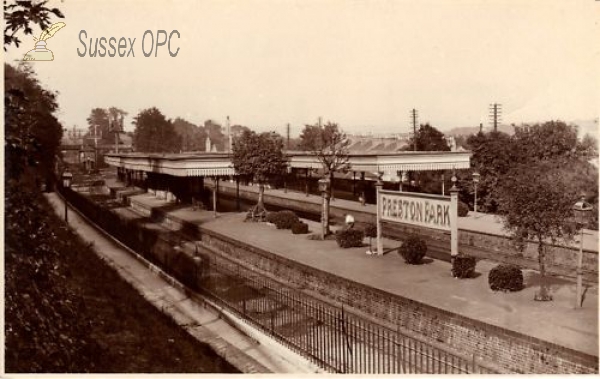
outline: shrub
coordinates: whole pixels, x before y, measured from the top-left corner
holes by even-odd
[[[300,221],[297,215],[293,211],[285,210],[276,213],[278,214],[276,217],[274,223],[278,229],[291,229],[293,224]]]
[[[400,255],[404,258],[405,262],[409,264],[420,264],[427,251],[427,246],[425,241],[419,237],[414,235],[408,237],[403,243],[399,250]]]
[[[359,229],[345,229],[337,232],[335,236],[338,246],[343,248],[358,247],[362,246],[362,242],[364,237],[364,232]]]
[[[271,224],[276,224],[276,221],[278,217],[279,213],[280,212],[268,212],[267,216],[266,217],[266,222],[273,223]]]
[[[309,231],[308,224],[300,221],[293,224],[291,229],[293,234],[307,234]]]
[[[376,224],[370,223],[365,225],[364,229],[364,233],[366,237],[369,237],[369,249],[371,252],[372,248],[372,238],[377,237],[377,228]]]
[[[466,217],[469,211],[468,205],[461,201],[459,201],[458,206],[458,216],[461,217]]]
[[[503,264],[495,267],[489,272],[488,280],[490,288],[495,291],[518,291],[522,290],[524,286],[523,283],[524,281],[521,269],[517,265]]]
[[[459,278],[468,278],[472,276],[475,271],[476,261],[475,257],[470,256],[466,255],[460,255],[455,257],[452,268],[452,276]]]

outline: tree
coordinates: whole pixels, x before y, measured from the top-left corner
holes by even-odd
[[[205,142],[207,135],[204,128],[196,126],[195,124],[191,123],[184,119],[177,117],[173,122],[173,126],[177,134],[181,137],[182,143],[182,151],[200,151],[204,150]]]
[[[218,151],[224,151],[227,143],[226,137],[223,133],[221,125],[217,123],[212,120],[206,120],[204,124],[204,130],[210,139],[212,145],[215,145]]]
[[[553,300],[547,289],[546,278],[545,249],[549,242],[554,244],[559,240],[570,240],[575,232],[572,221],[572,207],[579,197],[577,192],[564,177],[565,172],[569,170],[563,166],[559,160],[540,160],[533,163],[521,163],[512,168],[503,178],[498,193],[499,209],[503,218],[504,227],[510,231],[517,240],[526,239],[532,239],[538,243],[538,257],[540,272],[542,278],[540,290],[536,295],[534,299],[544,301]]]
[[[472,160],[472,167],[482,175],[478,187],[478,204],[483,209],[489,212],[496,212],[498,208],[498,199],[497,190],[502,182],[505,175],[514,165],[532,163],[540,160],[552,160],[559,159],[571,165],[582,166],[573,171],[587,171],[587,160],[595,154],[594,142],[592,138],[584,138],[580,143],[577,139],[577,126],[567,124],[561,121],[550,121],[546,122],[515,127],[515,132],[513,136],[500,132],[479,133],[472,135],[467,139],[468,147],[473,153]],[[465,191],[464,188],[472,188],[472,177],[458,174],[462,184],[461,196],[470,202],[472,198],[471,192]],[[598,186],[596,178],[594,189]],[[591,188],[585,191],[591,192]]]
[[[232,161],[236,171],[240,175],[248,177],[259,184],[259,195],[257,205],[252,208],[249,213],[249,219],[253,221],[260,220],[262,221],[266,215],[266,210],[264,206],[264,184],[273,178],[284,174],[286,170],[287,162],[283,152],[283,138],[274,132],[257,134],[256,132],[248,130],[244,130],[241,135],[233,140],[232,153]]]
[[[86,138],[90,141],[95,141],[97,137],[97,144],[115,144],[115,133],[123,132],[123,118],[128,113],[118,107],[111,107],[107,109],[101,108],[94,108],[87,119],[88,125],[88,131]],[[96,144],[96,142],[88,142],[91,143]]]
[[[321,164],[324,172],[324,176],[329,178],[330,187],[326,195],[323,217],[323,221],[325,228],[324,235],[330,234],[329,225],[329,201],[332,192],[334,173],[340,171],[344,171],[349,169],[349,153],[348,149],[349,141],[345,133],[341,132],[336,123],[328,122],[321,127],[320,123],[315,125],[305,125],[300,137],[301,141],[299,147],[301,149],[310,152]]]
[[[421,124],[417,132],[416,139],[416,151],[450,151],[450,149],[443,133],[433,127],[428,123],[424,124]],[[413,150],[414,138],[415,137],[411,137],[409,144],[404,148],[407,150]]]
[[[549,121],[541,124],[525,125],[515,127],[515,132],[513,139],[515,146],[515,154],[524,161],[540,159],[552,159],[558,157],[568,157],[576,155],[577,141],[577,127],[574,125],[569,125],[561,121]]]
[[[181,137],[176,133],[171,121],[166,119],[165,117],[157,108],[153,107],[142,111],[134,118],[134,122],[135,128],[133,142],[137,151],[146,152],[170,153],[179,152],[181,148]]]
[[[4,31],[4,50],[6,51],[8,46],[14,44],[18,49],[21,40],[15,35],[22,30],[25,35],[33,35],[32,24],[37,25],[43,30],[47,29],[50,25],[51,13],[60,18],[64,18],[64,16],[58,8],[46,8],[47,1],[40,2],[27,0],[20,1],[16,1],[9,5],[7,1],[4,2],[4,18],[6,23]]]
[[[514,146],[511,138],[508,134],[501,132],[494,131],[487,133],[480,132],[475,135],[471,135],[467,140],[469,148],[472,152],[471,167],[480,174],[480,181],[478,185],[478,207],[485,211],[492,212],[496,212],[498,208],[497,196],[496,192],[500,185],[504,176],[512,166],[522,160],[514,151]],[[471,188],[473,187],[472,182],[472,178],[470,173],[458,173],[459,185],[461,189],[461,197],[469,203],[472,202]]]
[[[24,174],[37,180],[41,177],[48,186],[52,184],[54,172],[55,159],[59,151],[60,142],[62,137],[62,126],[54,115],[58,108],[55,94],[48,90],[44,89],[38,81],[30,66],[22,65],[16,68],[5,63],[5,77],[4,81],[5,89],[5,157],[6,177],[7,181],[22,179]]]

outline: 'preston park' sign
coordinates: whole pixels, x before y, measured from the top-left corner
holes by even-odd
[[[422,194],[417,194],[402,192],[380,190],[378,205],[380,208],[381,219],[385,221],[405,223],[430,228],[445,230],[451,230],[451,197]]]

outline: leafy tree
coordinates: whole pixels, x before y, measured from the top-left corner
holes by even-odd
[[[589,134],[585,134],[581,141],[577,144],[577,155],[585,159],[589,159],[598,158],[598,143],[597,139]]]
[[[434,127],[427,123],[428,124],[421,124],[417,132],[416,136],[416,151],[450,151],[450,147],[448,146],[447,142],[443,133],[438,130]],[[408,144],[405,148],[405,150],[413,150],[414,139],[415,137],[411,137]]]
[[[508,171],[514,166],[520,164],[533,164],[539,160],[553,160],[558,159],[573,167],[573,172],[589,172],[587,160],[595,155],[595,142],[592,137],[577,141],[577,126],[567,124],[561,121],[551,121],[543,123],[515,127],[515,132],[513,136],[500,132],[479,133],[470,136],[467,141],[468,147],[473,153],[471,166],[481,174],[480,182],[478,186],[478,206],[487,211],[495,213],[498,209],[498,196],[497,191]],[[473,194],[471,173],[463,173],[458,175],[461,186],[461,197],[468,202],[472,202]],[[586,174],[586,179],[574,180],[574,184],[588,183],[589,187],[581,190],[588,192],[597,192],[597,178],[593,180],[595,185],[588,180],[590,174]]]
[[[479,132],[478,134],[470,136],[467,141],[469,148],[473,153],[471,163],[473,168],[480,173],[480,181],[478,185],[478,208],[490,212],[496,212],[498,207],[497,197],[496,192],[501,182],[503,177],[514,164],[522,161],[514,152],[514,148],[512,138],[507,133],[493,131],[488,133]],[[457,174],[461,191],[460,196],[468,203],[472,203],[473,199],[473,186],[471,172],[464,173],[462,172]]]
[[[329,178],[330,184],[329,191],[326,196],[323,219],[326,235],[330,234],[329,225],[329,200],[331,196],[333,185],[333,178],[335,172],[348,170],[350,166],[348,152],[349,141],[345,133],[341,132],[336,123],[327,122],[323,127],[319,124],[313,125],[306,125],[301,134],[300,139],[299,149],[307,151],[314,155],[321,164],[324,171],[324,176]]]
[[[111,107],[107,109],[101,108],[93,108],[87,119],[88,125],[88,132],[85,138],[88,140],[88,144],[94,144],[94,138],[98,136],[98,145],[105,144],[115,144],[115,133],[122,132],[123,130],[123,118],[128,113],[118,107]]]
[[[29,174],[24,177],[45,180],[47,185],[52,185],[55,159],[58,153],[62,134],[62,126],[54,115],[58,108],[55,94],[43,88],[28,65],[23,65],[15,68],[5,63],[5,77],[4,81],[5,89],[5,155],[6,181],[22,179],[24,173]]]
[[[577,145],[577,127],[573,125],[569,125],[561,121],[549,121],[541,124],[525,125],[515,127],[515,132],[513,139],[515,146],[514,154],[524,161],[540,159],[550,159],[558,157],[566,157],[575,156]]]
[[[153,107],[142,111],[134,118],[134,122],[135,128],[133,142],[137,151],[146,152],[170,153],[179,152],[181,148],[181,137],[176,133],[171,121],[167,119],[157,108]]]
[[[238,174],[248,177],[259,184],[259,195],[257,205],[252,208],[249,213],[249,218],[253,221],[258,219],[262,221],[266,216],[266,211],[264,205],[264,184],[268,182],[271,178],[277,177],[285,173],[287,164],[286,159],[283,153],[283,140],[281,136],[273,132],[257,134],[256,132],[248,130],[244,130],[242,134],[233,140],[232,153],[232,162]]]
[[[199,127],[192,123],[191,123],[184,119],[177,117],[173,122],[173,126],[177,134],[181,137],[182,143],[182,151],[200,151],[204,150],[205,142],[207,135],[203,127]]]
[[[500,185],[498,193],[499,209],[502,215],[505,228],[510,231],[517,240],[526,239],[532,239],[538,243],[538,257],[542,281],[539,293],[536,294],[536,300],[553,300],[547,289],[546,278],[545,248],[548,243],[554,244],[560,240],[569,240],[576,231],[571,220],[573,204],[578,200],[578,193],[565,178],[565,172],[570,169],[564,168],[559,160],[540,160],[533,163],[521,163],[513,168],[505,175]]]
[[[4,50],[6,51],[8,46],[13,44],[18,48],[21,41],[15,34],[22,31],[26,35],[33,35],[32,24],[37,25],[43,30],[47,29],[51,23],[50,17],[53,13],[56,17],[63,18],[65,17],[58,8],[50,8],[46,7],[47,1],[40,1],[21,0],[10,2],[4,1],[4,18],[5,22],[4,37]]]
[[[228,143],[227,138],[223,133],[222,126],[214,121],[209,119],[205,121],[204,126],[204,130],[210,139],[212,144],[215,145],[218,151],[224,151]]]

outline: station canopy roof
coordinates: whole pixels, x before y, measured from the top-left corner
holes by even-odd
[[[228,176],[236,174],[229,153],[194,153],[172,154],[124,153],[120,154],[110,153],[105,156],[106,163],[113,166],[133,170],[166,174],[176,176]],[[399,172],[416,171],[455,170],[466,169],[470,168],[470,159],[471,153],[467,151],[447,152],[406,152],[373,153],[361,154],[351,153],[349,157],[349,172],[364,172],[366,177],[380,173],[384,174],[384,180],[397,177]],[[286,151],[289,161],[289,166],[293,169],[303,169],[318,170],[323,167],[317,157],[309,152],[297,151]]]

